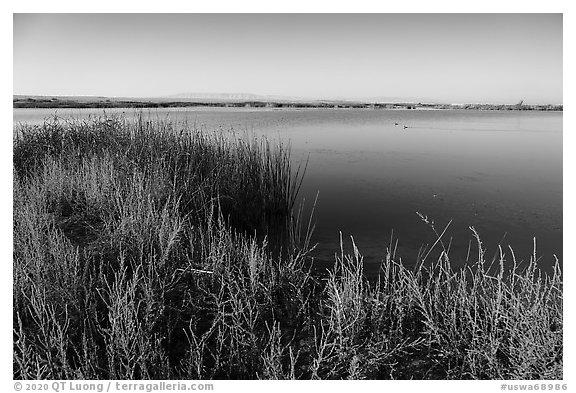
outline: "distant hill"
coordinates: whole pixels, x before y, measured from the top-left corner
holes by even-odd
[[[322,100],[299,97],[272,95],[261,95],[249,93],[195,93],[182,93],[171,95],[157,97],[161,99],[192,100],[194,101],[199,100],[217,101],[222,102],[252,101],[273,102],[312,102],[325,101],[327,100]]]
[[[182,93],[171,95],[157,97],[161,99],[169,99],[199,101],[197,100],[208,101],[230,102],[247,101],[276,102],[306,102],[311,103],[315,102],[336,103],[403,103],[410,102],[414,103],[423,102],[431,103],[434,100],[413,99],[409,99],[401,97],[387,97],[383,96],[375,97],[347,97],[316,98],[292,96],[270,95],[263,95],[248,93],[193,93]]]

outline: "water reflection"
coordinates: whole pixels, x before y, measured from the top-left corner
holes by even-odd
[[[319,190],[314,241],[319,243],[316,253],[318,260],[330,264],[334,253],[339,251],[339,231],[345,239],[353,236],[367,263],[368,270],[375,267],[384,254],[392,233],[398,240],[397,254],[408,264],[414,263],[423,244],[435,242],[434,234],[415,212],[419,212],[434,220],[439,231],[452,219],[445,236],[454,261],[465,261],[472,236],[469,226],[475,226],[491,256],[500,244],[513,246],[517,259],[527,259],[532,253],[532,237],[537,236],[539,253],[544,264],[552,264],[554,254],[562,259],[562,113],[527,112],[336,110],[281,110],[205,109],[192,108],[143,111],[147,116],[188,122],[199,128],[249,130],[275,139],[290,140],[295,162],[309,160],[301,195],[310,205]],[[53,114],[54,110],[14,109],[14,121],[39,122]],[[59,116],[85,117],[102,111],[88,110],[59,110]],[[108,113],[121,113],[127,111],[115,109]]]

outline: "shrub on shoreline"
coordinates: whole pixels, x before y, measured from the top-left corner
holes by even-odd
[[[353,255],[340,254],[327,277],[316,277],[310,271],[310,233],[299,235],[300,219],[292,214],[302,174],[291,167],[288,149],[262,140],[231,138],[178,127],[172,123],[112,118],[78,122],[47,122],[43,126],[21,129],[14,139],[14,313],[14,379],[365,379],[428,379],[562,379],[562,275],[557,263],[551,276],[540,275],[535,257],[526,268],[505,272],[503,261],[499,273],[489,273],[479,239],[477,261],[460,270],[452,270],[448,254],[410,271],[390,252],[383,258],[378,279],[371,283],[364,277],[361,253],[354,247]]]

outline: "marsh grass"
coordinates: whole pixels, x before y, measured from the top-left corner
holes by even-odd
[[[486,262],[484,246],[476,236],[477,254],[463,269],[453,269],[447,252],[410,270],[395,255],[392,239],[376,279],[370,281],[364,276],[362,255],[352,241],[353,254],[340,253],[325,278],[311,274],[312,222],[293,212],[302,172],[291,167],[288,148],[261,140],[201,132],[166,122],[106,118],[77,122],[49,121],[39,127],[22,127],[14,138],[14,203],[13,370],[15,379],[342,379],[398,379],[421,378],[448,379],[562,379],[562,277],[558,262],[549,276],[539,272],[536,256],[522,265],[501,250],[496,270]],[[514,267],[506,271],[505,259],[512,259]],[[435,231],[440,246],[442,234]]]

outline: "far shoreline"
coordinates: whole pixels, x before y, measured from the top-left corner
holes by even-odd
[[[13,109],[110,109],[114,108],[121,109],[162,109],[213,108],[217,109],[226,108],[270,110],[333,109],[399,110],[469,110],[492,111],[530,111],[563,112],[563,105],[543,104],[534,105],[521,103],[517,104],[452,104],[397,102],[380,102],[374,103],[366,102],[321,100],[315,101],[272,101],[250,100],[182,100],[88,97],[36,96],[27,96],[13,95]]]

